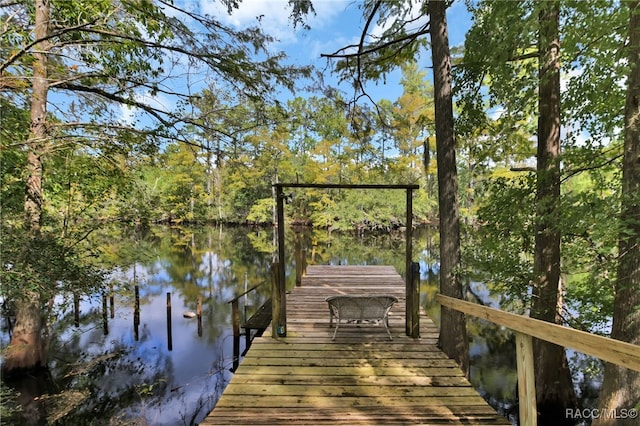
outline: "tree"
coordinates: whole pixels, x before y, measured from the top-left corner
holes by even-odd
[[[615,289],[613,320],[611,338],[640,345],[640,160],[640,124],[637,119],[640,112],[640,1],[628,2],[629,13],[628,36],[628,61],[629,70],[624,119],[624,149],[621,199],[620,228],[618,236],[618,265]],[[640,402],[640,373],[609,363],[605,367],[604,378],[599,403],[604,412],[621,413],[625,410],[638,409]],[[597,425],[632,425],[638,421],[634,418],[624,418],[616,419],[612,416],[601,416],[593,423]]]
[[[253,100],[268,101],[274,87],[280,85],[293,89],[295,76],[308,75],[308,69],[299,69],[280,65],[283,54],[270,54],[265,47],[273,40],[255,28],[235,31],[206,16],[182,9],[170,2],[154,2],[97,0],[93,1],[20,0],[2,4],[2,12],[5,28],[1,35],[0,87],[4,89],[1,96],[31,112],[28,139],[15,142],[27,152],[24,211],[24,229],[32,251],[26,254],[26,259],[37,258],[44,246],[40,241],[49,239],[42,235],[43,210],[48,195],[43,191],[43,161],[57,149],[67,144],[79,144],[93,155],[109,157],[113,152],[132,154],[142,151],[152,152],[162,140],[171,139],[191,143],[183,134],[184,124],[203,125],[193,120],[193,112],[185,108],[195,88],[179,86],[177,78],[184,72],[208,70],[224,84],[226,89],[232,89]],[[25,282],[22,290],[12,295],[16,300],[16,325],[4,365],[5,372],[46,366],[46,349],[41,338],[44,325],[41,320],[45,299]],[[161,98],[176,104],[177,108],[168,108],[157,101]],[[54,96],[56,108],[50,108],[50,94]],[[50,286],[62,277],[50,276]]]
[[[560,76],[559,2],[540,2],[539,19],[539,68],[538,119],[536,183],[536,206],[533,297],[531,317],[554,323],[561,323],[562,300],[561,261],[560,251],[561,233],[559,227],[560,219]],[[564,348],[544,341],[534,340],[534,356],[537,361],[536,370],[536,398],[540,422],[555,421],[565,418],[565,409],[578,406]]]
[[[406,175],[405,181],[411,182],[422,176],[430,177],[429,172],[431,162],[430,157],[429,136],[434,134],[433,88],[426,82],[427,72],[419,70],[417,62],[412,62],[401,67],[403,77],[400,82],[404,89],[402,95],[396,100],[392,111],[389,131],[395,142],[400,155],[394,165]],[[422,149],[422,156],[419,155]]]
[[[568,297],[575,308],[578,296],[596,303],[585,303],[578,311],[582,316],[589,308],[597,312],[601,323],[606,321],[615,271],[611,266],[616,251],[609,239],[617,230],[616,218],[619,201],[615,184],[619,178],[615,167],[620,154],[617,129],[622,128],[621,82],[624,77],[620,52],[624,35],[620,31],[627,9],[615,2],[603,1],[596,4],[579,2],[477,2],[474,11],[478,24],[468,33],[463,71],[486,83],[486,92],[478,86],[466,88],[464,112],[483,111],[475,116],[467,114],[467,123],[479,124],[484,130],[507,124],[516,130],[536,116],[534,108],[538,109],[537,168],[521,167],[517,169],[535,172],[535,243],[533,268],[531,316],[579,327],[582,318],[570,318],[564,307]],[[576,404],[571,381],[565,365],[566,358],[557,347],[536,344],[538,402],[543,410],[555,422],[564,417],[563,410]],[[502,232],[505,248],[519,239],[521,244],[512,246],[517,256],[509,255],[514,279],[522,282],[531,276],[524,263],[514,259],[530,255],[528,238],[515,226],[499,227],[492,223],[487,227]],[[528,180],[510,178],[512,189],[527,188]],[[485,115],[499,109],[500,119],[492,122]],[[493,188],[499,189],[507,173],[502,173]],[[560,131],[560,96],[562,96],[562,121],[564,136]],[[563,89],[561,93],[559,76],[563,76]],[[562,62],[558,57],[562,40]],[[484,221],[498,218],[501,212]],[[560,137],[564,146],[560,153]],[[633,298],[627,293],[626,302]]]
[[[51,14],[49,4],[43,0],[35,3],[34,32],[35,40],[32,70],[32,92],[30,110],[30,126],[26,144],[30,147],[27,152],[27,166],[26,193],[24,208],[28,242],[37,247],[40,240],[43,203],[42,184],[42,156],[46,145],[47,133],[48,57],[46,53],[52,46],[48,39]],[[37,290],[26,286],[24,294],[16,300],[16,322],[4,365],[5,372],[19,369],[44,367],[46,354],[42,335],[40,296]]]
[[[443,295],[463,299],[463,294],[460,273],[461,258],[460,225],[458,198],[458,185],[453,110],[453,101],[451,87],[451,59],[449,51],[448,33],[446,17],[446,3],[442,1],[430,1],[429,6],[430,28],[434,74],[435,118],[438,173],[440,240],[440,291]],[[445,353],[456,360],[466,374],[469,374],[468,344],[464,314],[441,306],[441,329],[439,344]]]

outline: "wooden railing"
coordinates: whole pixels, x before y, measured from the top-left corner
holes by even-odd
[[[236,370],[239,364],[239,360],[242,354],[240,354],[240,334],[241,323],[246,321],[247,312],[245,310],[243,321],[240,317],[240,313],[239,300],[264,284],[262,283],[249,288],[226,302],[232,305],[232,319],[233,341],[233,364],[232,371]],[[245,352],[247,351],[250,345],[250,331],[245,330],[246,336]]]
[[[437,295],[436,299],[441,305],[454,310],[483,319],[508,328],[515,332],[516,344],[517,369],[520,424],[524,426],[535,426],[537,421],[533,348],[532,339],[533,337],[584,353],[629,369],[640,371],[640,347],[635,345],[554,324],[524,316],[510,313],[442,295]]]

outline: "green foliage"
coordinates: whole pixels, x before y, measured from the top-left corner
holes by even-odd
[[[98,221],[270,223],[273,216],[272,184],[279,182],[328,183],[420,183],[413,205],[415,221],[431,222],[448,212],[438,212],[432,88],[416,60],[428,28],[409,28],[414,17],[401,1],[364,2],[361,6],[386,32],[363,48],[372,52],[366,67],[356,72],[352,56],[337,58],[341,78],[381,79],[394,68],[401,67],[403,92],[396,100],[382,100],[375,108],[349,104],[342,93],[291,99],[284,105],[269,104],[278,84],[292,89],[297,77],[309,75],[306,67],[290,68],[281,63],[282,55],[267,53],[272,38],[256,29],[232,30],[209,17],[183,14],[175,5],[133,1],[52,1],[51,91],[65,95],[64,104],[50,109],[50,140],[44,152],[45,239],[29,243],[16,227],[23,209],[29,96],[28,80],[34,51],[21,48],[31,43],[33,4],[25,0],[5,6],[7,30],[0,34],[4,91],[0,92],[0,113],[2,117],[0,161],[3,232],[2,252],[8,286],[6,292],[15,291],[26,282],[42,290],[48,285],[79,287],[85,264],[88,277],[95,277],[78,244]],[[515,173],[510,168],[532,164],[537,119],[537,2],[469,1],[474,23],[465,40],[464,58],[458,60],[454,72],[461,211],[464,215],[465,266],[498,291],[518,302],[527,303],[534,242],[534,182],[527,172]],[[599,326],[611,309],[611,289],[616,270],[620,172],[617,162],[621,152],[616,139],[622,123],[625,26],[628,11],[611,1],[585,2],[561,1],[563,113],[567,131],[563,141],[562,260],[568,306],[588,328]],[[295,190],[292,203],[285,207],[288,220],[333,230],[396,229],[404,224],[404,191]],[[215,84],[173,92],[181,59],[190,59],[195,72],[212,74]],[[251,241],[260,252],[269,253],[269,233],[256,234]],[[295,19],[312,11],[309,1],[293,1]],[[147,100],[163,98],[175,107],[166,110]],[[117,258],[117,248],[109,246],[105,257]],[[47,252],[40,260],[33,250]],[[330,238],[320,230],[317,239]],[[186,237],[179,248],[190,247]]]
[[[103,285],[103,271],[91,264],[87,257],[90,253],[83,251],[82,246],[61,238],[50,233],[45,233],[36,237],[28,237],[22,229],[16,226],[3,228],[3,237],[0,243],[0,258],[2,262],[0,273],[0,279],[3,283],[1,291],[2,296],[8,300],[14,300],[35,292],[41,295],[44,302],[58,295],[68,295],[73,293],[84,294],[92,294]],[[7,233],[11,234],[12,238],[6,238]]]
[[[350,81],[354,78],[363,80],[385,80],[386,75],[400,66],[415,60],[421,48],[427,47],[427,38],[422,36],[428,34],[428,20],[422,19],[427,15],[426,4],[417,6],[413,4],[392,0],[383,1],[365,1],[360,6],[366,19],[370,26],[362,30],[366,34],[370,34],[375,24],[384,29],[383,33],[376,37],[368,38],[366,43],[361,47],[361,53],[366,52],[367,66],[362,68],[352,52],[353,45],[342,49],[338,52],[336,69],[343,80]]]
[[[480,272],[481,279],[494,284],[496,292],[505,293],[515,301],[528,302],[533,268],[535,182],[533,182],[534,140],[537,124],[539,53],[537,43],[540,2],[513,2],[469,1],[467,5],[472,15],[472,26],[465,39],[464,57],[453,71],[459,114],[457,125],[463,159],[468,166],[461,174],[467,191],[462,192],[466,214],[470,215],[466,230],[465,261],[470,270]],[[560,40],[562,91],[562,187],[560,215],[552,219],[562,232],[561,263],[565,311],[561,314],[568,324],[582,329],[601,330],[611,317],[613,290],[618,259],[617,238],[619,228],[621,171],[618,162],[621,155],[618,139],[622,125],[625,87],[621,83],[627,76],[626,46],[628,10],[613,1],[584,2],[560,1]],[[519,176],[508,170],[516,167],[529,177]]]
[[[501,134],[505,138],[515,130],[525,126],[531,132],[536,124],[533,120],[537,106],[538,67],[537,54],[537,3],[532,1],[511,2],[489,2],[479,1],[470,4],[470,10],[473,15],[473,24],[465,39],[463,62],[454,71],[455,88],[460,115],[457,124],[457,131],[463,135],[477,135],[489,127],[492,135]],[[490,114],[499,115],[499,120],[490,120]]]
[[[251,208],[247,217],[247,221],[254,223],[273,223],[273,214],[275,207],[275,201],[271,198],[264,198],[256,201]]]
[[[13,419],[17,420],[17,416],[22,410],[22,408],[17,402],[19,395],[15,390],[10,387],[4,385],[0,387],[0,412],[2,413],[3,421],[10,421]]]
[[[0,206],[3,218],[15,215],[23,209],[24,201],[24,188],[21,172],[24,168],[26,163],[26,153],[20,149],[19,141],[25,139],[28,131],[28,112],[19,108],[0,96],[0,146],[0,196],[1,202]]]
[[[478,280],[486,283],[491,290],[508,297],[526,300],[530,283],[533,277],[532,265],[534,244],[533,219],[534,208],[533,183],[529,176],[513,176],[509,177],[499,177],[485,181],[481,188],[476,189],[477,208],[476,215],[478,222],[472,227],[466,229],[465,236],[464,262],[469,268],[468,274],[478,273]]]
[[[274,102],[273,93],[280,87],[294,90],[297,79],[309,76],[310,68],[285,65],[283,53],[273,53],[269,46],[274,40],[256,27],[236,30],[196,10],[184,10],[170,2],[161,4],[150,1],[122,1],[100,0],[87,2],[75,1],[49,1],[51,12],[50,34],[44,54],[48,57],[49,92],[60,94],[48,114],[61,125],[51,127],[50,139],[59,143],[75,142],[78,137],[96,153],[127,152],[148,152],[163,141],[188,140],[183,131],[185,125],[194,126],[219,135],[227,134],[224,129],[205,120],[195,119],[191,99],[202,87],[183,83],[183,76],[195,72],[208,73],[225,92],[238,93],[258,104]],[[27,83],[34,57],[33,20],[34,9],[32,0],[20,0],[3,6],[5,29],[0,35],[0,71],[3,77],[3,90],[0,97],[26,109],[29,105],[30,87]]]

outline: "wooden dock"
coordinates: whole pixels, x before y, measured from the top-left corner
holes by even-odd
[[[405,331],[405,283],[392,266],[310,266],[300,286],[287,295],[287,337],[274,339],[268,329],[262,337],[256,339],[214,409],[200,425],[253,425],[272,424],[281,425],[304,424],[311,425],[400,424],[511,425],[507,419],[498,415],[473,388],[456,364],[437,348],[438,329],[425,315],[420,316],[420,340],[407,337]],[[383,326],[370,324],[340,326],[335,341],[331,340],[333,329],[329,327],[329,313],[325,297],[335,294],[392,294],[400,299],[390,312],[391,342]]]

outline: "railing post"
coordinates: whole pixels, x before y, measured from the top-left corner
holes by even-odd
[[[413,193],[411,188],[406,188],[406,209],[405,254],[406,306],[406,335],[414,337],[414,331],[413,312],[415,303],[414,302],[413,280],[412,249],[412,230],[413,226],[412,222],[413,212],[413,207],[412,203]]]
[[[515,331],[516,345],[516,350],[519,405],[519,424],[523,426],[537,426],[537,409],[535,383],[534,364],[532,336]]]
[[[308,250],[304,249],[302,251],[302,276],[304,276],[306,275],[307,267],[307,251]]]
[[[240,324],[239,303],[236,297],[232,302],[232,318],[233,340],[233,365],[232,370],[236,371],[239,365],[240,351]]]
[[[420,336],[419,314],[420,300],[420,268],[419,263],[415,262],[411,263],[410,285],[407,292],[407,310],[406,314],[407,318],[407,335],[413,338],[419,338]]]
[[[300,230],[296,226],[295,230],[294,249],[295,262],[296,280],[296,286],[300,286],[301,284],[303,272],[303,265],[302,261],[303,255]]]
[[[278,256],[278,262],[276,270],[277,282],[275,286],[273,296],[274,305],[272,321],[275,326],[275,333],[272,334],[272,337],[285,337],[287,332],[286,327],[286,278],[285,269],[286,265],[285,256],[285,231],[284,208],[284,198],[283,187],[280,185],[276,185],[276,210],[277,216]]]
[[[286,337],[286,324],[285,303],[284,298],[286,295],[284,291],[282,291],[280,284],[280,269],[282,266],[278,263],[273,263],[271,268],[272,284],[272,338],[281,337]]]

